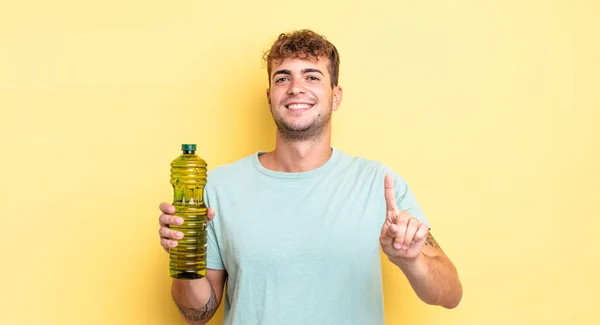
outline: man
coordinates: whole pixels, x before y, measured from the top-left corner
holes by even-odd
[[[331,146],[331,117],[342,101],[342,88],[338,85],[339,55],[333,44],[311,31],[304,30],[281,35],[266,54],[269,78],[268,103],[277,128],[275,149],[270,152],[258,152],[233,163],[216,168],[210,172],[204,194],[209,210],[207,272],[206,278],[195,280],[173,280],[172,296],[188,324],[206,324],[219,306],[227,282],[224,316],[224,324],[353,324],[370,325],[384,324],[381,276],[380,248],[406,276],[418,297],[426,303],[451,308],[457,306],[462,296],[462,287],[455,268],[430,233],[428,223],[412,192],[402,178],[386,166],[376,161],[352,157]],[[169,229],[169,225],[182,223],[171,205],[162,202],[159,216],[161,244],[166,250],[177,245],[177,240],[182,238],[179,232]]]

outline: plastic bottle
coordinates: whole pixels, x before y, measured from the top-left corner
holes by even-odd
[[[203,200],[204,187],[206,183],[207,163],[195,153],[196,149],[196,144],[182,144],[182,154],[171,162],[171,181],[174,196],[173,203],[176,210],[175,215],[183,218],[184,224],[177,226],[173,225],[169,228],[183,232],[183,238],[178,241],[178,245],[170,250],[169,272],[171,277],[177,279],[198,279],[206,276],[206,254],[207,250],[206,223],[207,208]]]

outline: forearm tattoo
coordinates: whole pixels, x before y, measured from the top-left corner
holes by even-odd
[[[440,247],[436,240],[434,238],[431,234],[432,233],[428,233],[426,239],[426,245],[433,246],[431,247],[437,248],[439,249]]]
[[[188,320],[195,321],[199,321],[208,319],[215,312],[217,308],[217,301],[215,292],[211,284],[211,295],[207,303],[203,307],[197,308],[189,308],[183,305],[177,301],[175,301],[177,306],[179,309],[183,317]]]

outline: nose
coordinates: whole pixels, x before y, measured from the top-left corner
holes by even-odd
[[[301,82],[301,78],[292,78],[289,84],[288,93],[289,95],[293,95],[302,94],[306,92],[306,90],[302,84]]]

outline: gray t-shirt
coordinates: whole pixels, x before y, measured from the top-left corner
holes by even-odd
[[[339,325],[375,325],[384,323],[379,235],[385,219],[384,176],[389,172],[394,174],[398,206],[423,222],[428,223],[414,196],[403,179],[388,167],[376,161],[353,157],[333,147],[332,157],[321,167],[307,172],[294,173],[274,172],[263,167],[258,160],[259,152],[232,163],[215,168],[209,173],[205,193],[206,204],[215,210],[215,217],[208,227],[207,268],[227,271],[228,275],[224,305],[224,324],[301,325],[319,324]]]

